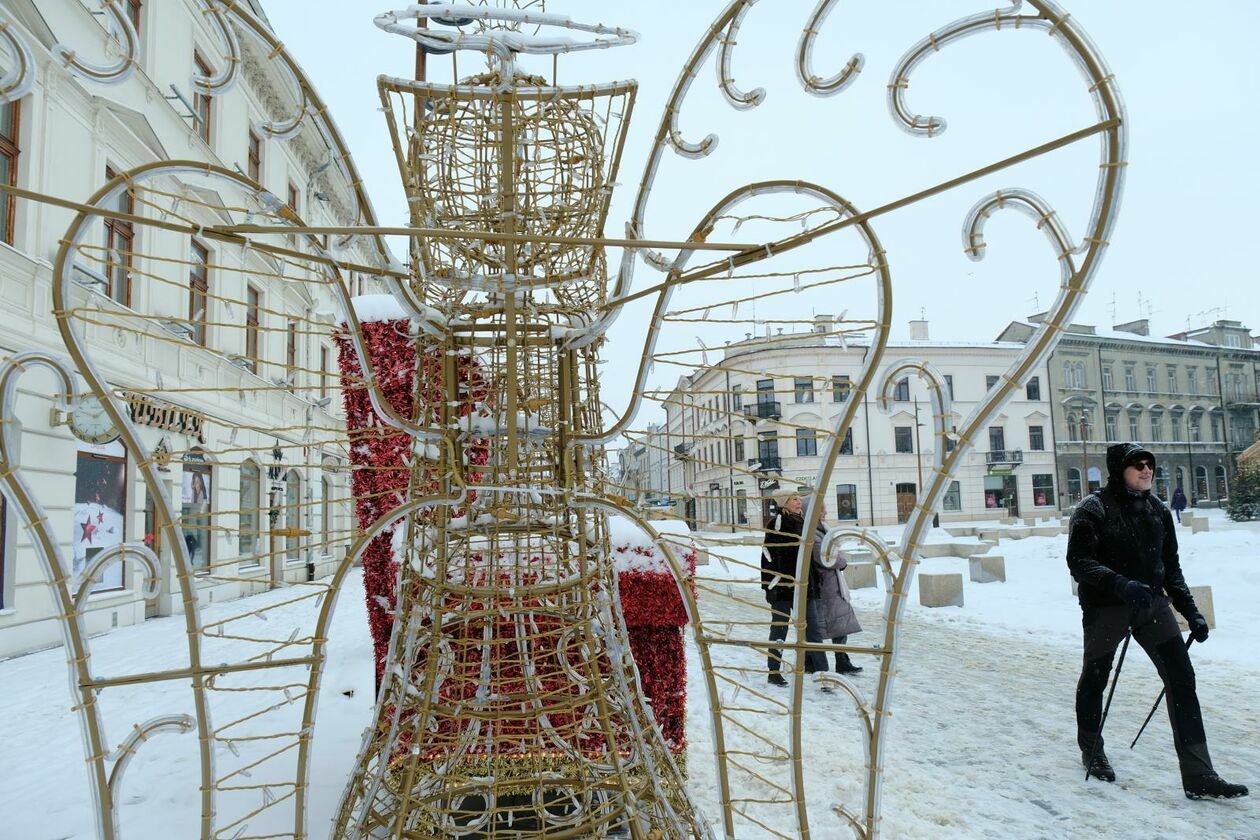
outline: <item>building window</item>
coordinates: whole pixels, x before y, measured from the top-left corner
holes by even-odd
[[[796,452],[797,456],[817,456],[817,440],[815,431],[812,429],[796,429]]]
[[[1030,401],[1039,401],[1041,398],[1039,377],[1033,376],[1026,385],[1026,399]]]
[[[1104,366],[1102,369],[1103,389],[1109,391],[1113,389],[1112,367],[1108,366]]]
[[[1182,427],[1182,416],[1180,412],[1172,412],[1170,415],[1170,422],[1171,440],[1175,442],[1180,442],[1183,440]]]
[[[1198,499],[1210,500],[1206,467],[1199,465],[1195,465],[1194,472],[1195,490]]]
[[[1162,414],[1153,411],[1150,416],[1150,441],[1163,441],[1162,418]]]
[[[833,402],[842,403],[848,400],[851,390],[851,381],[849,375],[834,375],[832,378],[833,398]]]
[[[1129,437],[1131,441],[1137,441],[1141,439],[1140,426],[1139,428],[1140,414],[1134,413],[1129,413]]]
[[[199,92],[194,86],[193,105],[197,123],[196,128],[198,134],[207,144],[211,144],[213,110],[212,97],[207,94]],[[196,73],[204,78],[210,78],[214,76],[212,68],[198,52],[194,52],[194,62]]]
[[[1126,365],[1124,375],[1125,390],[1128,392],[1133,393],[1137,392],[1136,383],[1135,367]]]
[[[853,455],[853,439],[852,428],[846,429],[845,435],[841,445],[839,454],[844,455]]]
[[[259,135],[251,128],[248,132],[248,140],[247,159],[248,163],[247,172],[248,176],[255,181],[261,183],[262,153],[262,141]]]
[[[73,569],[76,574],[82,573],[99,553],[123,542],[126,534],[127,489],[127,471],[125,458],[79,451],[76,462],[72,544],[73,548]],[[112,564],[104,572],[91,591],[119,590],[125,588],[126,575],[125,564]]]
[[[302,480],[299,472],[295,469],[291,469],[286,476],[285,485],[285,493],[284,526],[288,534],[285,538],[285,555],[288,562],[292,563],[297,562],[301,559],[300,555],[301,537],[297,536],[301,530],[302,498]]]
[[[1074,441],[1078,440],[1079,426],[1079,422],[1077,416],[1070,412],[1066,417],[1066,436],[1068,441]]]
[[[1032,477],[1032,488],[1034,505],[1041,507],[1052,505],[1054,501],[1053,474],[1034,474]]]
[[[333,536],[333,529],[332,524],[334,500],[333,495],[333,485],[329,476],[323,475],[321,479],[320,539],[321,543],[320,552],[326,556],[330,556]]]
[[[1177,370],[1174,365],[1167,365],[1167,385],[1169,394],[1174,394],[1178,393],[1178,381]]]
[[[1114,442],[1118,440],[1118,415],[1110,412],[1105,414],[1105,433],[1107,442]]]
[[[943,498],[943,510],[947,512],[960,512],[962,509],[960,481],[952,481]]]
[[[0,609],[7,609],[12,607],[5,599],[5,586],[7,566],[10,558],[10,553],[7,549],[8,527],[8,519],[7,498],[0,493]]]
[[[1188,420],[1188,436],[1190,442],[1201,442],[1201,420],[1202,416],[1201,412],[1195,411],[1190,413]]]
[[[757,402],[761,404],[774,402],[774,379],[763,379],[757,381],[756,385],[757,391]]]
[[[210,260],[209,250],[193,239],[191,249],[191,260],[189,280],[190,293],[189,300],[189,338],[199,345],[207,346],[208,296],[208,276]]]
[[[747,524],[747,491],[743,489],[736,490],[736,512],[738,524]]]
[[[944,377],[948,394],[951,401],[955,399],[954,388],[954,383],[953,376],[947,373]]]
[[[1242,339],[1237,335],[1233,333],[1224,335],[1224,345],[1229,348],[1242,348]]]
[[[910,399],[910,390],[908,377],[903,377],[896,382],[894,390],[894,400],[900,402],[908,402]]]
[[[1067,472],[1067,485],[1068,503],[1075,504],[1081,500],[1081,473],[1079,469],[1075,468],[1069,468]]]
[[[745,449],[745,440],[741,437],[739,437],[734,440],[734,459],[736,463],[742,463],[746,460]]]
[[[257,566],[260,562],[258,556],[261,545],[260,535],[261,517],[261,473],[259,467],[251,460],[246,460],[241,464],[239,482],[239,514],[238,553],[244,565]]]
[[[991,426],[988,431],[989,433],[989,443],[991,452],[1005,452],[1004,427],[998,426]]]
[[[1169,497],[1168,487],[1169,483],[1168,470],[1163,464],[1156,467],[1154,475],[1154,492],[1161,500],[1168,501]]]
[[[1192,367],[1187,370],[1187,392],[1190,394],[1195,395],[1199,394],[1198,372],[1197,368]]]
[[[104,273],[108,281],[107,296],[125,306],[130,306],[131,275],[135,233],[131,222],[108,217],[104,219],[106,269]],[[134,193],[128,188],[120,193],[112,209],[122,213],[134,214]],[[112,169],[106,168],[106,181],[113,180],[117,175]]]
[[[330,352],[328,347],[321,345],[319,349],[319,396],[321,400],[326,399],[329,393],[330,363]]]
[[[757,443],[758,447],[758,459],[764,465],[771,461],[775,461],[779,460],[778,439],[775,432],[765,432],[759,434]]]
[[[732,391],[733,409],[738,412],[742,410],[743,405],[742,396],[742,385],[737,384],[732,386]]]
[[[1043,426],[1037,425],[1035,426],[1029,426],[1029,448],[1033,451],[1044,451],[1045,447],[1044,442],[1044,430]]]
[[[1146,379],[1147,391],[1153,394],[1157,392],[1157,375],[1156,368],[1148,366],[1146,370]]]
[[[285,377],[286,389],[292,393],[295,389],[298,376],[298,352],[297,321],[290,320],[287,325],[286,336],[286,372]]]
[[[794,378],[794,388],[795,402],[799,404],[815,402],[815,394],[813,380],[810,378]]]
[[[211,467],[200,453],[192,452],[183,457],[180,528],[182,529],[191,567],[197,571],[208,571],[211,563],[211,544],[212,494],[213,488]]]
[[[898,426],[894,428],[895,438],[895,451],[898,453],[913,453],[913,431],[911,427],[907,426]]]
[[[245,356],[250,361],[249,369],[256,374],[259,372],[260,354],[260,328],[261,294],[253,285],[247,286],[245,349]]]
[[[20,102],[13,102],[0,105],[0,182],[16,187],[20,150]],[[15,197],[6,192],[0,192],[0,240],[10,245],[14,244],[15,226]]]
[[[986,375],[986,392],[992,391],[993,389],[998,383],[1001,377],[996,375]]]
[[[300,216],[300,194],[295,184],[290,180],[287,189],[287,207],[294,214]],[[298,238],[296,234],[287,234],[286,240],[290,248],[296,248],[298,243]]]
[[[858,516],[858,503],[856,485],[852,484],[839,484],[836,490],[837,505],[836,510],[836,518],[840,520],[856,520]]]
[[[1215,469],[1215,478],[1217,499],[1224,499],[1228,497],[1229,493],[1226,467],[1222,465],[1217,465]]]

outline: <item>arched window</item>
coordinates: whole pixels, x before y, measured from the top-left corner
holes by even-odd
[[[302,496],[302,480],[299,472],[292,468],[286,476],[285,485],[285,527],[290,535],[286,537],[286,558],[288,562],[297,562],[301,559],[300,554],[301,538],[295,535],[301,530]]]
[[[1067,438],[1070,442],[1079,440],[1079,421],[1075,413],[1068,413],[1066,418],[1067,432]]]
[[[1208,483],[1208,475],[1206,467],[1201,465],[1196,465],[1194,469],[1195,479],[1195,488],[1198,498],[1205,500],[1210,499]]]
[[[239,509],[238,552],[243,565],[256,566],[260,563],[258,556],[261,546],[260,534],[261,530],[261,472],[257,464],[251,460],[245,460],[240,466],[239,487]]]
[[[1069,468],[1067,472],[1067,484],[1068,500],[1071,505],[1077,503],[1081,500],[1082,492],[1081,471],[1076,468]]]
[[[329,557],[332,553],[333,529],[333,510],[334,498],[333,483],[331,477],[326,474],[321,477],[321,499],[320,518],[321,532],[320,536],[321,542],[320,552]]]
[[[1083,389],[1087,387],[1086,382],[1085,366],[1083,362],[1077,362],[1075,365],[1075,388]]]
[[[1228,487],[1227,472],[1225,466],[1219,464],[1215,469],[1216,490],[1217,498],[1223,499],[1227,498],[1229,494]]]
[[[1063,378],[1064,386],[1070,388],[1074,386],[1074,379],[1073,366],[1070,361],[1063,361]]]
[[[1154,489],[1157,496],[1166,502],[1169,498],[1169,479],[1167,467],[1160,465],[1155,469],[1154,484]]]
[[[1175,484],[1176,488],[1181,489],[1185,492],[1188,486],[1186,479],[1186,468],[1178,466],[1175,471]]]

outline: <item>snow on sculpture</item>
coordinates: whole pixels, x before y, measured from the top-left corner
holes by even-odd
[[[375,710],[333,818],[333,838],[628,836],[641,840],[712,837],[680,762],[680,626],[688,624],[712,723],[713,776],[721,835],[831,836],[845,825],[861,838],[877,838],[899,627],[926,528],[970,444],[1055,344],[1097,271],[1117,213],[1128,128],[1114,79],[1077,21],[1051,0],[1031,0],[950,23],[911,48],[892,71],[887,93],[892,120],[916,137],[939,137],[946,120],[909,110],[910,73],[961,38],[986,31],[1046,32],[1081,72],[1098,115],[1095,124],[899,199],[861,208],[830,186],[789,179],[742,184],[733,166],[731,191],[674,240],[646,236],[664,153],[697,159],[719,153],[716,134],[689,141],[678,119],[702,65],[715,54],[719,91],[735,109],[755,110],[769,94],[739,89],[731,73],[739,28],[757,0],[730,0],[687,58],[656,132],[623,239],[604,234],[637,87],[634,82],[564,85],[539,73],[530,59],[634,43],[634,32],[546,13],[540,3],[420,4],[376,16],[380,29],[412,38],[425,54],[485,54],[485,68],[448,84],[383,77],[378,88],[409,206],[409,226],[380,227],[347,149],[319,96],[267,27],[235,0],[203,0],[227,57],[222,72],[193,80],[201,96],[229,90],[246,49],[293,83],[293,111],[261,126],[283,142],[322,144],[329,165],[346,176],[351,224],[317,227],[246,175],[191,160],[149,164],[118,175],[83,204],[0,185],[12,195],[74,209],[54,270],[53,304],[70,363],[39,352],[12,357],[0,369],[0,406],[11,416],[21,375],[36,366],[52,370],[67,408],[90,394],[101,400],[155,505],[156,530],[185,606],[181,661],[141,674],[96,674],[82,598],[114,562],[138,561],[157,579],[160,560],[146,545],[121,541],[84,565],[65,555],[17,462],[14,424],[0,428],[0,484],[30,531],[60,610],[101,838],[123,837],[118,804],[128,760],[151,733],[197,732],[201,838],[320,835],[309,823],[312,748],[332,610],[352,564],[363,562],[381,685]],[[802,679],[783,700],[756,685],[769,615],[754,574],[734,574],[719,542],[708,554],[727,574],[693,570],[695,558],[631,507],[606,469],[604,445],[644,434],[632,426],[645,403],[678,401],[706,422],[666,456],[708,459],[740,433],[778,435],[775,394],[739,408],[737,383],[758,373],[670,331],[698,321],[757,327],[756,301],[867,282],[864,311],[826,326],[825,339],[865,345],[864,363],[834,426],[797,426],[816,442],[821,467],[803,486],[823,503],[842,443],[866,394],[888,404],[899,377],[920,375],[932,391],[936,460],[896,547],[859,528],[832,531],[823,552],[857,541],[874,554],[887,586],[882,643],[838,648],[881,664],[874,698],[838,676],[863,737],[862,802],[830,802],[813,792],[801,725]],[[1036,336],[972,415],[951,429],[948,393],[930,366],[912,359],[885,362],[896,259],[877,238],[878,217],[1064,146],[1098,137],[1102,158],[1085,237],[1074,241],[1045,200],[1021,187],[983,197],[964,223],[965,254],[983,258],[985,221],[1000,209],[1017,209],[1044,232],[1061,267],[1059,295]],[[262,510],[181,508],[167,491],[160,458],[141,444],[137,404],[199,417],[210,444],[162,452],[191,466],[266,464],[275,495],[250,558],[226,551]],[[206,323],[163,306],[164,268],[100,246],[91,231],[101,217],[215,244],[217,342],[205,342]],[[349,429],[290,408],[296,373],[246,372],[225,338],[253,331],[336,333],[341,371],[304,371],[302,389],[342,388]],[[598,372],[607,332],[626,305],[654,300],[628,410],[606,425]],[[351,466],[359,528],[304,528],[299,484],[284,471],[333,453]],[[101,691],[172,680],[188,686],[190,711],[113,725],[132,734],[111,749]],[[251,327],[247,279],[323,286],[341,311]],[[810,95],[833,97],[864,80],[860,53],[826,77],[816,40],[837,2],[818,0],[797,46],[797,76]],[[109,1],[107,28],[123,57],[102,67],[60,49],[67,69],[92,82],[117,83],[132,70],[136,33]],[[254,581],[256,559],[293,598],[256,608],[248,598],[206,611],[197,594],[208,583]],[[123,381],[94,359],[110,337],[169,348],[150,379]],[[793,626],[784,661],[801,676],[806,651],[838,649],[804,640],[805,575],[820,504],[812,504],[798,555]],[[123,264],[156,291],[120,308],[80,283],[86,269],[107,274]],[[666,395],[648,385],[653,365],[703,366],[726,378],[702,394]],[[779,490],[769,450],[730,468],[730,487],[709,485],[709,503],[736,505],[734,475]],[[29,49],[11,27],[0,26],[14,68],[0,80],[0,97],[19,97],[33,84]],[[285,573],[285,557],[344,546],[331,578],[301,581]],[[268,627],[273,604],[312,603],[311,627]],[[347,273],[382,277],[392,296],[351,302]],[[271,424],[241,422],[240,413],[272,398],[280,408]],[[162,367],[183,376],[209,383],[201,389],[168,389]],[[677,595],[655,615],[626,598],[659,599],[671,586]],[[408,263],[390,257],[386,235],[409,237]],[[639,261],[663,276],[645,288],[633,287]],[[631,653],[636,639],[655,638],[652,660]],[[194,552],[188,534],[210,541],[209,553]],[[730,281],[748,281],[755,293],[736,294]],[[605,250],[621,249],[613,276]],[[758,516],[741,530],[761,537]]]

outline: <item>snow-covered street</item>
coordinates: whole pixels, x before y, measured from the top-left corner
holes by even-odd
[[[1115,785],[1084,781],[1075,745],[1072,701],[1079,664],[1079,614],[1063,561],[1064,536],[1002,541],[996,550],[1006,557],[1007,583],[967,584],[964,608],[924,609],[913,592],[904,631],[883,790],[883,832],[889,838],[1054,838],[1078,836],[1260,838],[1260,797],[1220,803],[1186,801],[1180,787],[1166,716],[1161,709],[1134,751],[1127,748],[1160,688],[1154,669],[1135,644],[1129,651],[1108,723],[1109,752],[1120,778]],[[1206,644],[1192,648],[1213,759],[1223,776],[1253,786],[1260,782],[1260,660],[1253,643],[1260,586],[1260,524],[1236,525],[1212,511],[1210,533],[1180,532],[1186,576],[1192,585],[1212,585],[1218,626]],[[71,714],[62,650],[51,650],[0,663],[0,732],[6,746],[0,753],[5,840],[86,840],[94,836],[77,723]],[[336,612],[329,670],[319,702],[312,816],[313,836],[322,837],[371,711],[371,656],[362,603],[361,579],[356,573]],[[179,746],[189,736],[167,735],[140,749],[123,785],[122,836],[147,840],[195,836],[197,796],[192,750]],[[809,776],[817,782],[808,790],[815,837],[842,838],[849,832],[827,812],[830,802],[861,803],[863,759],[858,725],[845,694],[823,694],[812,681],[806,687],[804,726]],[[689,640],[689,770],[693,794],[709,819],[718,818],[708,714],[696,650]],[[148,670],[161,664],[162,647],[177,641],[184,628],[180,619],[160,619],[95,639],[96,655],[113,669]],[[126,712],[136,721],[182,709],[183,686],[159,686],[105,698],[115,714]],[[874,644],[881,632],[882,591],[867,588],[853,593],[865,630],[853,643]],[[753,651],[725,648],[714,653],[722,664],[747,667],[748,688],[766,693],[763,664]],[[310,601],[285,607],[278,620],[309,627]],[[854,684],[869,697],[876,683],[874,662],[868,657]],[[920,571],[966,570],[965,559],[926,559]],[[766,835],[747,822],[738,829],[740,839]],[[258,596],[258,602],[292,596],[291,590]],[[774,826],[790,836],[794,824],[777,821]]]

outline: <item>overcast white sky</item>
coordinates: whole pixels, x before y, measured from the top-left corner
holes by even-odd
[[[816,47],[818,71],[828,75],[859,51],[866,65],[855,85],[835,98],[805,96],[794,76],[795,44],[816,0],[762,0],[746,19],[734,60],[734,76],[741,88],[766,87],[768,100],[757,110],[734,112],[717,93],[712,59],[702,70],[682,111],[680,128],[693,141],[713,131],[722,139],[712,158],[690,162],[668,152],[647,218],[647,235],[683,239],[716,199],[749,180],[804,177],[835,190],[865,210],[1094,123],[1093,105],[1069,60],[1043,32],[989,32],[948,48],[919,67],[907,96],[914,111],[945,116],[950,130],[931,140],[909,137],[892,123],[885,104],[885,86],[898,57],[917,40],[954,19],[1005,4],[949,0],[839,3]],[[1131,143],[1126,189],[1113,241],[1078,320],[1101,325],[1150,316],[1154,333],[1166,334],[1228,316],[1260,332],[1260,304],[1252,244],[1256,241],[1254,203],[1260,180],[1252,155],[1260,127],[1260,61],[1250,42],[1260,26],[1260,3],[1079,0],[1064,5],[1093,37],[1115,73],[1130,115]],[[1059,270],[1044,241],[1021,216],[997,217],[988,228],[989,258],[974,264],[962,255],[961,224],[971,204],[994,189],[1020,186],[1035,190],[1052,202],[1074,238],[1081,238],[1093,196],[1099,145],[1091,139],[875,221],[892,266],[895,289],[894,337],[906,337],[906,321],[923,313],[931,322],[933,338],[990,341],[1007,322],[1046,307],[1054,299]],[[377,74],[412,75],[412,42],[376,31],[371,17],[386,7],[332,0],[264,0],[277,33],[316,83],[351,146],[384,224],[404,223],[405,207],[376,92]],[[563,57],[562,83],[638,78],[640,93],[607,232],[620,236],[667,95],[687,55],[727,0],[551,0],[547,11],[635,29],[642,37],[633,47]],[[638,359],[646,308],[623,318],[610,338],[613,357]],[[794,299],[795,311],[836,312],[846,306],[822,294]],[[630,386],[628,365],[610,367],[605,396],[618,406],[617,385]],[[449,80],[450,59],[433,58],[430,79]],[[640,268],[636,286],[654,282],[659,276]],[[460,74],[478,70],[476,58],[464,57]]]

